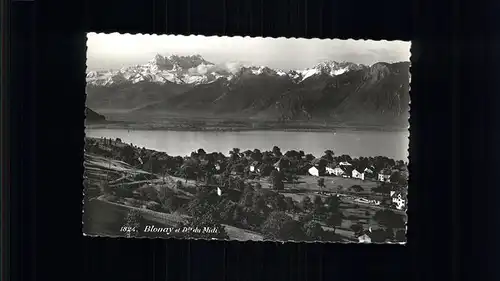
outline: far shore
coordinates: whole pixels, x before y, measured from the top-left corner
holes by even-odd
[[[220,125],[192,126],[185,124],[180,125],[178,124],[175,125],[162,123],[142,123],[134,122],[112,121],[107,121],[103,122],[87,122],[85,125],[87,129],[113,129],[155,131],[187,131],[198,132],[202,131],[211,132],[233,132],[256,131],[273,131],[296,132],[326,132],[333,133],[342,131],[346,132],[359,131],[399,132],[408,132],[407,128],[372,126],[343,126],[334,125],[323,127],[309,127],[309,128],[291,125],[290,127],[276,126],[256,126],[246,125],[242,126]]]

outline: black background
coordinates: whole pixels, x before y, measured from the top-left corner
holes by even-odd
[[[499,114],[495,107],[498,103],[498,70],[493,65],[498,59],[498,42],[494,28],[494,10],[485,5],[478,8],[463,2],[425,1],[390,1],[204,0],[101,0],[41,1],[12,2],[12,12],[3,18],[11,21],[11,44],[3,55],[10,55],[5,98],[1,112],[7,117],[8,133],[2,137],[9,149],[2,152],[3,191],[10,204],[11,217],[4,217],[3,226],[8,228],[9,250],[10,273],[12,280],[150,280],[380,280],[448,280],[469,279],[486,280],[486,275],[493,277],[498,245],[495,228],[498,219],[493,192],[498,193],[497,167]],[[409,234],[407,246],[381,245],[227,242],[102,238],[82,237],[81,216],[84,126],[86,31],[102,32],[180,34],[359,39],[413,40],[412,55]],[[475,26],[490,21],[480,28]]]

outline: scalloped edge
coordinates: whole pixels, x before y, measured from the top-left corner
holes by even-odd
[[[84,202],[85,204],[85,171],[84,156],[83,154],[82,190],[82,233],[84,237],[111,239],[140,239],[153,240],[157,239],[166,240],[205,241],[231,242],[242,243],[254,243],[283,244],[287,243],[324,244],[384,245],[397,245],[406,246],[408,242],[409,203],[412,173],[411,150],[412,140],[411,136],[412,110],[411,102],[412,92],[411,81],[413,64],[416,57],[413,53],[417,48],[412,41],[399,40],[371,39],[362,38],[356,39],[344,37],[330,38],[317,38],[288,37],[282,36],[278,37],[244,36],[210,35],[212,36],[201,35],[167,34],[143,33],[99,32],[87,32],[85,43],[86,56],[88,49],[88,35],[112,35],[110,34],[141,36],[152,36],[156,37],[163,36],[194,37],[213,37],[230,38],[253,39],[281,39],[304,40],[310,41],[315,40],[321,41],[330,40],[357,41],[397,42],[409,42],[410,46],[409,88],[409,107],[408,130],[409,134],[408,138],[409,142],[407,150],[408,157],[407,158],[409,175],[408,186],[408,192],[406,196],[406,209],[405,207],[406,220],[405,224],[406,228],[405,233],[406,241],[402,242],[373,242],[373,243],[337,241],[301,241],[289,240],[285,241],[277,240],[252,240],[230,239],[219,239],[215,238],[211,239],[204,238],[176,237],[161,236],[151,237],[144,236],[132,237],[127,237],[123,235],[106,235],[85,233],[84,221],[85,211]],[[84,115],[85,115],[84,124],[84,144],[83,151],[85,154],[86,134],[86,102],[87,94],[85,94]],[[85,63],[86,74],[88,70],[87,59]]]

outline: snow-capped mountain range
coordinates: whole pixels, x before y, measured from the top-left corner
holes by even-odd
[[[199,117],[214,116],[218,118],[249,118],[253,120],[277,120],[281,121],[298,120],[306,121],[315,120],[381,126],[393,124],[407,128],[409,105],[409,62],[399,62],[393,63],[379,62],[369,66],[346,62],[325,61],[307,69],[285,71],[264,66],[245,66],[235,63],[229,63],[220,65],[209,62],[200,56],[157,55],[144,65],[129,66],[118,70],[102,71],[92,71],[87,74],[87,98],[86,103],[89,108],[109,117],[113,114],[126,114],[130,120],[141,119],[145,116],[168,115]]]
[[[174,55],[164,56],[157,54],[154,58],[145,64],[126,67],[118,70],[98,71],[89,71],[86,78],[89,85],[98,86],[109,86],[124,83],[128,83],[151,82],[159,84],[171,83],[192,85],[207,84],[219,79],[225,79],[229,81],[243,74],[275,76],[288,78],[297,83],[318,75],[336,76],[352,70],[359,70],[367,68],[369,66],[345,62],[325,61],[311,68],[296,70],[285,71],[278,69],[272,69],[266,66],[242,66],[238,64],[231,64],[219,65],[206,61],[201,55],[183,56]]]

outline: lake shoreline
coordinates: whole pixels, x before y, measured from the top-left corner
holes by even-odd
[[[85,130],[104,129],[130,130],[141,131],[177,131],[200,132],[236,132],[259,131],[293,132],[303,132],[334,133],[338,131],[349,132],[363,131],[386,132],[408,132],[408,129],[392,127],[359,126],[336,126],[334,125],[323,128],[319,127],[289,127],[289,128],[277,126],[264,126],[254,127],[246,126],[242,127],[236,126],[212,126],[196,127],[174,126],[169,124],[151,123],[134,123],[115,121],[109,121],[105,122],[89,122],[85,124]]]

